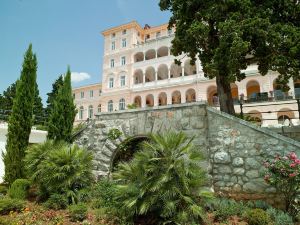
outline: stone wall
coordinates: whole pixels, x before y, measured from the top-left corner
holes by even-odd
[[[276,196],[276,190],[265,183],[263,179],[263,163],[265,159],[272,158],[277,154],[285,154],[293,150],[300,156],[300,143],[296,141],[232,116],[199,103],[186,104],[147,109],[130,110],[121,112],[105,113],[99,114],[99,118],[88,125],[87,129],[77,138],[76,143],[94,152],[94,172],[96,176],[104,176],[109,174],[113,158],[120,143],[130,137],[140,135],[145,135],[149,133],[165,132],[169,130],[183,131],[190,137],[195,136],[194,143],[198,149],[206,155],[207,160],[205,165],[211,178],[211,184],[215,192],[231,196],[235,198],[256,199],[261,199],[266,197],[274,199],[272,195]],[[116,128],[122,131],[122,135],[116,140],[109,140],[108,135],[111,128]]]
[[[267,197],[270,199],[272,195],[276,196],[276,190],[265,183],[263,177],[264,170],[263,163],[265,159],[273,159],[276,154],[286,154],[291,151],[295,151],[300,156],[300,143],[296,141],[273,132],[259,127],[253,124],[221,112],[211,108],[207,108],[208,120],[208,139],[209,145],[212,181],[214,190],[223,194],[228,195],[239,199],[243,198],[248,199],[261,199]]]
[[[285,127],[277,128],[264,128],[267,129],[282,135],[288,137],[297,141],[300,141],[300,126],[287,127],[283,126]]]

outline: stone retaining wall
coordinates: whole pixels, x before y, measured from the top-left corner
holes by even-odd
[[[145,135],[151,132],[165,132],[169,130],[183,131],[190,137],[195,136],[194,143],[198,149],[206,154],[207,160],[205,165],[211,178],[211,184],[215,192],[225,195],[229,195],[235,198],[254,199],[259,199],[267,197],[273,200],[276,195],[276,190],[265,183],[263,179],[263,175],[264,169],[262,165],[265,159],[272,158],[277,154],[285,154],[293,150],[300,156],[300,143],[296,141],[278,134],[269,130],[258,127],[256,125],[221,112],[200,103],[187,104],[161,107],[148,109],[130,110],[121,112],[105,113],[99,114],[99,118],[91,123],[85,131],[77,138],[76,143],[89,149],[94,152],[95,157],[94,164],[94,172],[96,176],[103,176],[108,175],[111,168],[112,161],[117,149],[118,145],[127,138],[138,135]],[[122,131],[122,135],[116,140],[110,140],[108,137],[109,129],[116,128]]]

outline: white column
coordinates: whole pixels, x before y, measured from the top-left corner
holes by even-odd
[[[182,71],[182,76],[184,76],[184,67],[181,67]]]
[[[168,69],[168,79],[172,78],[170,77],[171,73],[171,69]]]
[[[157,95],[153,95],[154,105],[154,107],[158,106],[158,96]]]
[[[167,94],[167,105],[171,105],[172,103],[172,94],[170,93],[171,94]]]
[[[141,96],[141,108],[145,108],[146,106],[146,100],[145,96]]]
[[[181,103],[186,103],[186,92],[185,91],[181,91]]]
[[[143,84],[145,84],[145,73],[143,73]]]
[[[159,80],[157,78],[157,71],[155,71],[155,81]]]

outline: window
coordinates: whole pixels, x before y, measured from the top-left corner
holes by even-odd
[[[80,94],[82,99],[83,97],[84,99],[84,92],[82,92]]]
[[[99,114],[101,111],[101,104],[99,104],[98,107],[97,111],[98,111]]]
[[[112,112],[113,110],[113,102],[111,99],[108,103],[108,112]]]
[[[89,95],[90,93],[90,98],[93,98],[93,90],[90,90]]]
[[[111,59],[110,63],[110,67],[113,68],[114,66],[114,59]]]
[[[114,84],[114,78],[109,78],[109,88],[113,88]]]
[[[122,47],[125,48],[126,46],[126,38],[123,38],[122,41]]]
[[[88,118],[91,119],[93,118],[93,107],[91,104],[89,107],[88,114]]]
[[[83,119],[84,109],[81,105],[79,112],[79,119],[82,120]]]
[[[156,38],[159,38],[161,36],[161,32],[157,32],[156,34]]]
[[[123,86],[121,87],[125,86],[125,77],[123,74],[120,78],[120,86]]]
[[[122,32],[123,35],[125,35],[127,31],[126,30],[125,28]]]
[[[112,33],[111,36],[113,38],[115,38],[115,33]]]
[[[121,65],[125,65],[126,63],[126,57],[124,56],[122,57],[121,58]]]
[[[123,97],[121,100],[120,98],[119,105],[119,110],[125,110],[125,100]]]
[[[111,50],[115,50],[115,42],[114,40],[111,44]]]
[[[101,96],[102,92],[101,88],[99,91],[99,96]]]

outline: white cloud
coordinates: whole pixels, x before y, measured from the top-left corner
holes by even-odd
[[[74,83],[78,83],[83,81],[86,80],[90,79],[91,77],[88,73],[82,72],[72,72],[71,75],[71,81]]]

